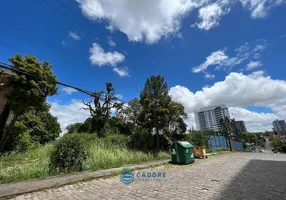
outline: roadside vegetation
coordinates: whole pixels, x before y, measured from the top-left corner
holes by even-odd
[[[41,178],[45,178],[50,176],[75,172],[78,170],[58,171],[50,167],[50,157],[54,148],[55,142],[53,142],[25,152],[15,152],[8,154],[3,154],[0,158],[0,184],[19,181]],[[85,143],[87,146],[87,156],[83,163],[82,170],[97,170],[118,167],[128,164],[134,164],[156,160],[165,159],[169,158],[169,152],[160,152],[157,154],[131,150],[122,144],[116,145],[110,140],[96,138],[94,141]],[[83,137],[89,138],[90,134],[79,134],[75,134],[77,138],[80,135]],[[111,138],[116,136],[114,134]]]
[[[90,101],[84,102],[83,109],[88,110],[90,115],[84,122],[71,124],[66,127],[66,133],[60,137],[61,128],[56,118],[49,113],[50,107],[46,100],[47,97],[56,95],[59,83],[51,70],[52,66],[46,61],[41,63],[33,56],[24,56],[16,55],[9,59],[15,70],[14,75],[0,74],[0,79],[6,83],[0,85],[0,92],[6,90],[10,91],[7,95],[8,100],[4,109],[0,116],[0,183],[13,182],[87,170],[97,170],[123,166],[123,165],[170,158],[170,146],[173,141],[185,140],[194,145],[207,146],[207,140],[210,135],[221,135],[234,138],[239,141],[245,142],[249,137],[239,133],[233,127],[229,119],[225,119],[221,121],[223,129],[221,133],[210,131],[196,131],[192,128],[188,131],[185,122],[187,116],[184,106],[178,102],[174,102],[169,94],[167,83],[162,75],[150,76],[146,81],[139,98],[134,98],[127,102],[123,102],[118,99],[112,83],[105,83],[105,89],[94,91],[90,96]],[[10,111],[14,113],[12,120],[8,120]]]
[[[272,146],[274,148],[281,152],[286,153],[286,139],[275,138],[271,138],[273,139],[270,141],[270,143]]]

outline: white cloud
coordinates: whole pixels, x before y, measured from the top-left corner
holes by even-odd
[[[182,19],[191,11],[196,8],[198,8],[210,0],[144,0],[146,1],[138,0],[123,0],[117,1],[95,0],[77,0],[81,9],[83,14],[92,20],[107,20],[109,29],[116,29],[126,34],[129,40],[134,42],[145,41],[150,44],[154,43],[163,37],[171,35],[177,34],[180,28]]]
[[[207,57],[206,58],[205,62],[197,66],[192,68],[193,73],[196,73],[203,72],[207,74],[206,71],[210,66],[215,66],[217,70],[218,69],[221,69],[223,67],[232,67],[239,64],[243,63],[245,60],[249,59],[252,55],[259,54],[264,50],[266,45],[265,44],[261,44],[257,45],[252,49],[250,48],[248,43],[245,43],[245,44],[235,49],[236,54],[234,57],[230,57],[226,54],[225,50],[218,50],[213,52]]]
[[[252,70],[262,66],[264,65],[259,61],[250,61],[247,65],[247,70]]]
[[[120,77],[124,77],[129,76],[129,72],[127,67],[122,68],[118,68],[116,67],[112,69],[114,70],[113,71],[117,73]]]
[[[215,75],[214,74],[206,73],[205,71],[205,78],[208,79],[214,79],[215,77]]]
[[[173,100],[183,103],[188,114],[191,115],[195,109],[211,105],[225,104],[231,107],[243,107],[252,105],[255,106],[267,107],[273,110],[274,114],[257,113],[249,111],[252,115],[241,108],[237,108],[231,110],[235,117],[242,119],[242,111],[245,115],[249,114],[249,118],[244,117],[244,121],[249,125],[252,131],[269,129],[273,120],[277,118],[282,118],[286,119],[286,81],[280,80],[275,80],[268,76],[265,76],[263,71],[259,71],[248,75],[245,75],[241,73],[231,73],[227,75],[224,81],[216,82],[214,85],[205,87],[201,90],[194,93],[187,88],[179,85],[171,88],[169,92],[172,96]],[[264,118],[265,120],[260,120],[259,116]],[[240,109],[241,113],[238,113],[239,109]]]
[[[89,111],[81,109],[82,107],[83,109],[84,105],[81,101],[76,100],[72,100],[67,104],[62,104],[58,102],[48,102],[51,104],[51,108],[50,111],[53,116],[57,117],[60,124],[61,125],[62,133],[64,133],[66,132],[65,128],[70,124],[78,122],[84,122],[90,115]]]
[[[240,1],[244,7],[251,11],[251,17],[254,19],[258,18],[262,18],[266,17],[270,9],[279,5],[283,3],[283,0],[240,0]]]
[[[210,30],[210,29],[219,25],[220,18],[224,15],[228,14],[230,12],[229,3],[227,0],[217,1],[216,3],[210,4],[200,8],[199,11],[199,22],[195,24],[199,29],[206,30]]]
[[[114,47],[116,46],[116,43],[110,38],[112,37],[107,37],[108,39],[107,44],[108,42],[109,46]]]
[[[123,97],[124,96],[120,94],[116,94],[118,95],[115,95],[120,101]]]
[[[70,31],[68,31],[69,35],[69,37],[75,40],[81,40],[81,39],[80,35],[74,32]]]
[[[232,117],[233,117],[237,120],[241,120],[245,121],[246,125],[247,131],[255,132],[259,132],[259,131],[263,132],[267,130],[269,131],[272,130],[272,121],[277,120],[275,119],[279,118],[276,114],[268,113],[256,112],[250,111],[244,108],[238,107],[230,107],[229,110],[230,113]]]
[[[62,90],[63,91],[68,94],[69,94],[69,95],[73,93],[78,92],[77,90],[69,87],[63,87]]]
[[[104,51],[97,43],[93,43],[92,49],[91,47],[90,50],[90,59],[91,63],[96,65],[101,66],[108,65],[115,66],[119,63],[123,62],[125,60],[125,56],[122,54],[116,51],[112,52],[104,52]]]
[[[213,52],[207,57],[205,62],[200,65],[193,68],[192,71],[195,73],[197,73],[205,71],[209,66],[214,65],[223,65],[223,63],[227,60],[229,60],[229,58],[222,49],[217,51]]]
[[[155,43],[162,38],[172,35],[179,36],[182,20],[191,12],[198,9],[198,19],[200,21],[195,24],[199,29],[208,30],[219,25],[220,18],[230,12],[232,6],[235,6],[239,1],[243,6],[243,7],[250,11],[252,18],[261,18],[266,16],[270,9],[279,5],[282,4],[283,0],[155,0],[122,0],[118,1],[104,0],[75,0],[78,2],[82,12],[89,20],[100,21],[105,20],[107,23],[106,28],[111,31],[118,30],[126,34],[129,40],[135,42],[144,41],[150,44]]]

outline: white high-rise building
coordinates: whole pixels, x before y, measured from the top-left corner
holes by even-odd
[[[220,105],[212,106],[201,108],[198,110],[194,111],[195,117],[196,126],[198,130],[212,130],[219,131],[221,127],[220,124],[220,120],[225,118],[226,117],[230,118],[229,112],[227,107],[223,104]]]
[[[274,122],[272,123],[274,128],[272,129],[275,131],[286,132],[286,125],[285,120],[274,120],[276,121],[272,121]]]

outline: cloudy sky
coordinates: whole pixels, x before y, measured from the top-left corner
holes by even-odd
[[[167,81],[173,100],[183,103],[189,115],[187,122],[189,126],[194,125],[193,111],[201,107],[218,104],[226,104],[229,108],[231,116],[239,120],[245,120],[248,131],[257,131],[272,130],[271,122],[276,119],[286,119],[286,84],[285,79],[286,47],[286,28],[285,24],[286,14],[286,4],[284,0],[141,0],[122,0],[118,1],[106,0],[46,0],[40,1],[36,0],[26,1],[9,0],[1,2],[0,22],[1,26],[0,37],[0,61],[7,62],[7,58],[16,53],[36,55],[39,60],[49,60],[53,65],[53,71],[60,81],[80,87],[90,91],[104,89],[104,82],[112,82],[119,97],[126,102],[139,95],[147,78],[151,75],[162,74]],[[89,115],[88,111],[81,110],[83,99],[88,101],[89,97],[72,89],[60,87],[57,95],[47,99],[52,106],[51,113],[59,118],[63,131],[67,124],[84,121]]]

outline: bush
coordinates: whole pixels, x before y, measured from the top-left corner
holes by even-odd
[[[62,170],[70,170],[81,171],[83,168],[83,162],[87,156],[86,151],[86,139],[90,137],[91,136],[86,136],[86,134],[69,134],[61,138],[57,141],[51,154],[50,159],[51,169]]]
[[[102,139],[103,143],[108,146],[118,146],[123,147],[127,146],[128,138],[127,136],[119,134],[112,134]]]
[[[278,138],[273,138],[270,143],[274,148],[277,148],[281,146],[281,140]]]
[[[128,142],[128,146],[129,148],[141,151],[148,152],[152,151],[156,151],[156,135],[153,135],[146,130],[137,130],[130,136],[130,140]],[[160,150],[163,151],[168,151],[170,148],[171,143],[170,141],[165,134],[161,135],[160,136]]]
[[[34,149],[40,146],[41,145],[37,142],[35,142],[31,139],[31,135],[30,137],[29,132],[27,132],[27,131],[23,133],[19,135],[19,136],[15,143],[15,150],[20,152],[24,152],[30,149]]]
[[[286,144],[283,144],[281,147],[281,151],[284,153],[286,153]]]
[[[203,146],[208,146],[207,139],[208,139],[208,135],[205,133],[201,131],[197,131],[186,135],[186,140],[190,143],[194,145]]]

